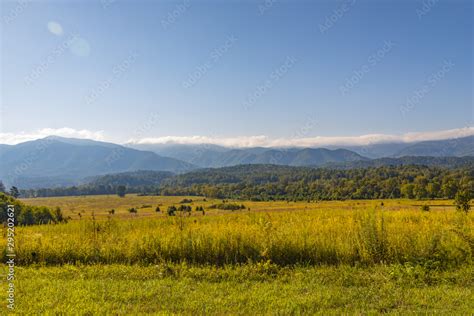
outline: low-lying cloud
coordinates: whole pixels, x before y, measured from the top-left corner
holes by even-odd
[[[152,137],[129,139],[125,144],[156,144],[169,145],[173,144],[192,145],[206,144],[237,148],[260,147],[312,147],[335,146],[364,146],[383,143],[411,143],[423,141],[451,139],[474,135],[474,127],[468,127],[448,130],[425,132],[417,132],[401,134],[371,134],[356,136],[322,136],[295,138],[271,138],[264,135],[251,136],[229,137],[191,136],[174,136]],[[58,129],[46,128],[33,132],[9,133],[0,133],[0,144],[8,144],[12,145],[24,142],[43,138],[49,136],[58,136],[72,138],[88,139],[100,141],[107,141],[104,135],[104,131],[76,130],[76,129],[64,127]]]
[[[321,136],[302,138],[282,138],[272,139],[264,135],[256,136],[228,137],[187,136],[169,136],[153,138],[131,139],[126,143],[133,144],[180,144],[191,145],[206,144],[219,145],[229,147],[315,147],[341,145],[350,146],[363,146],[384,143],[410,143],[422,141],[450,139],[474,135],[474,127],[463,128],[439,131],[407,133],[398,135],[388,134],[372,134],[357,136]]]
[[[71,128],[63,127],[65,128],[52,129],[54,128],[46,128],[33,132],[9,133],[0,133],[0,144],[8,144],[12,145],[28,141],[44,138],[48,136],[58,136],[72,138],[90,139],[92,140],[103,141],[104,139],[103,131],[78,130]]]

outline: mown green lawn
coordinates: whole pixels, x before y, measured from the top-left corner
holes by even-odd
[[[280,267],[267,263],[216,268],[209,266],[190,266],[175,264],[163,264],[151,266],[109,265],[67,266],[42,267],[38,266],[18,267],[16,271],[16,314],[58,313],[96,315],[114,314],[125,315],[150,314],[335,314],[347,313],[368,314],[385,313],[422,314],[426,313],[470,315],[474,312],[474,270],[471,264],[462,266],[454,270],[440,271],[409,265],[380,265],[369,267],[332,266],[310,267]],[[6,304],[2,304],[0,314],[7,314]]]

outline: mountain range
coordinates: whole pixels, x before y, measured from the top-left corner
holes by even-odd
[[[474,156],[474,136],[463,137],[443,140],[425,141],[410,143],[383,143],[364,146],[354,146],[342,147],[358,153],[362,155],[373,159],[376,158],[390,157],[394,158],[398,157],[409,156],[455,157]]]
[[[0,179],[8,185],[14,185],[24,188],[30,188],[75,185],[91,177],[102,175],[135,171],[139,170],[164,171],[172,173],[182,173],[201,168],[215,168],[248,164],[263,164],[318,167],[328,166],[345,168],[403,164],[418,164],[454,166],[464,161],[453,159],[436,159],[432,157],[453,157],[474,156],[474,136],[455,139],[404,144],[398,143],[338,148],[265,148],[261,147],[249,148],[230,148],[214,145],[137,145],[131,144],[121,145],[84,139],[74,139],[51,136],[46,138],[13,145],[0,145]]]
[[[425,141],[413,143],[383,143],[364,146],[331,146],[327,149],[321,148],[265,148],[259,147],[238,149],[206,144],[198,145],[154,144],[127,144],[132,148],[151,151],[160,155],[175,158],[202,167],[221,167],[242,164],[279,164],[295,166],[320,166],[328,163],[367,160],[387,157],[394,158],[409,156],[453,157],[474,156],[474,136],[453,139],[432,141]]]
[[[138,150],[110,143],[87,140],[63,138],[54,136],[38,140],[25,142],[12,146],[0,146],[0,177],[6,184],[24,187],[71,185],[86,177],[121,172],[141,170],[150,170],[180,172],[191,170],[197,168],[191,164],[172,158],[160,156],[152,152]]]

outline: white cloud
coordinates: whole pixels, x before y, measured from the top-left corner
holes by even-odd
[[[130,139],[125,144],[186,144],[190,145],[199,144],[209,144],[240,148],[251,147],[318,147],[344,145],[348,146],[355,145],[361,146],[375,144],[396,142],[411,143],[421,141],[450,139],[474,135],[474,127],[463,128],[439,131],[410,133],[402,134],[372,134],[357,136],[334,136],[332,137],[322,136],[303,138],[280,138],[272,139],[264,135],[252,136],[230,137],[190,136],[168,136],[153,138],[148,138]],[[44,138],[52,135],[73,138],[89,139],[93,140],[104,141],[104,131],[76,130],[76,129],[64,127],[58,129],[46,128],[33,132],[9,133],[0,133],[0,144],[16,144],[27,141]]]
[[[58,136],[72,138],[76,138],[89,139],[103,141],[104,139],[103,131],[78,130],[70,128],[65,127],[57,129],[46,128],[33,132],[9,133],[0,133],[0,144],[9,144],[11,145],[33,140],[40,139],[49,136]]]
[[[336,136],[332,137],[322,136],[303,138],[282,138],[272,139],[266,136],[248,136],[224,138],[220,137],[194,136],[169,136],[153,138],[130,139],[127,143],[134,144],[210,144],[231,147],[315,147],[339,145],[359,145],[361,146],[374,144],[399,142],[408,143],[423,141],[449,139],[474,135],[474,127],[463,128],[440,131],[410,133],[402,134],[372,134],[357,136]]]
[[[127,141],[127,143],[134,144],[184,144],[188,145],[197,144],[212,144],[224,146],[229,147],[246,147],[267,146],[269,139],[265,136],[245,136],[239,137],[223,138],[203,136],[165,136],[163,137],[153,138],[131,139]]]
[[[49,31],[53,34],[59,36],[63,35],[63,30],[62,25],[54,21],[49,21],[47,25]]]

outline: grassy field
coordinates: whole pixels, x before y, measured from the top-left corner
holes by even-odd
[[[80,266],[69,265],[58,267],[29,267],[17,269],[17,311],[20,315],[49,313],[54,314],[95,315],[182,314],[237,314],[244,315],[267,314],[371,314],[380,313],[470,315],[474,309],[473,290],[474,273],[472,268],[466,267],[445,271],[426,270],[413,265],[379,265],[371,267],[332,266],[283,268],[270,265],[259,265],[229,266],[224,267],[173,265],[162,264],[150,266],[106,265]],[[3,305],[0,313],[5,314]]]
[[[393,312],[473,314],[473,291],[474,215],[455,211],[451,201],[424,201],[402,200],[311,202],[266,202],[234,201],[246,207],[238,211],[210,210],[209,205],[223,202],[199,197],[172,197],[127,195],[124,199],[116,196],[96,196],[25,199],[24,203],[60,207],[71,220],[65,224],[18,227],[16,232],[17,288],[17,313],[24,313],[69,311],[73,313],[106,314],[135,314],[139,313],[190,314],[261,314],[366,313]],[[177,205],[185,198],[193,199],[191,215],[166,216],[166,208],[171,205]],[[420,211],[421,205],[430,205],[430,212]],[[205,212],[194,212],[195,206],[204,206]],[[127,212],[130,207],[139,209],[137,215]],[[158,205],[163,212],[154,212]],[[0,244],[5,248],[5,237]],[[114,216],[108,213],[115,208]]]
[[[97,218],[106,218],[109,214],[110,210],[114,208],[116,217],[134,218],[146,216],[165,216],[165,213],[157,214],[154,209],[159,206],[162,211],[166,211],[166,208],[171,205],[178,206],[180,201],[184,199],[192,199],[194,202],[187,204],[193,206],[203,206],[206,210],[208,215],[215,214],[228,214],[228,211],[213,211],[206,209],[209,205],[221,203],[223,200],[209,199],[201,197],[150,196],[141,196],[130,194],[123,199],[115,195],[79,196],[71,197],[31,198],[22,200],[27,204],[39,206],[61,207],[66,216],[70,216],[74,219],[78,219],[90,217],[94,213]],[[419,201],[404,199],[398,199],[394,200],[357,200],[339,201],[297,202],[273,201],[269,202],[233,201],[239,204],[243,204],[252,211],[264,212],[271,211],[316,210],[364,210],[380,208],[382,201],[384,204],[384,209],[388,211],[407,210],[419,211],[421,205],[429,205],[434,210],[454,210],[453,201],[449,200],[437,200]],[[137,215],[128,213],[128,209],[132,207],[138,209]]]

